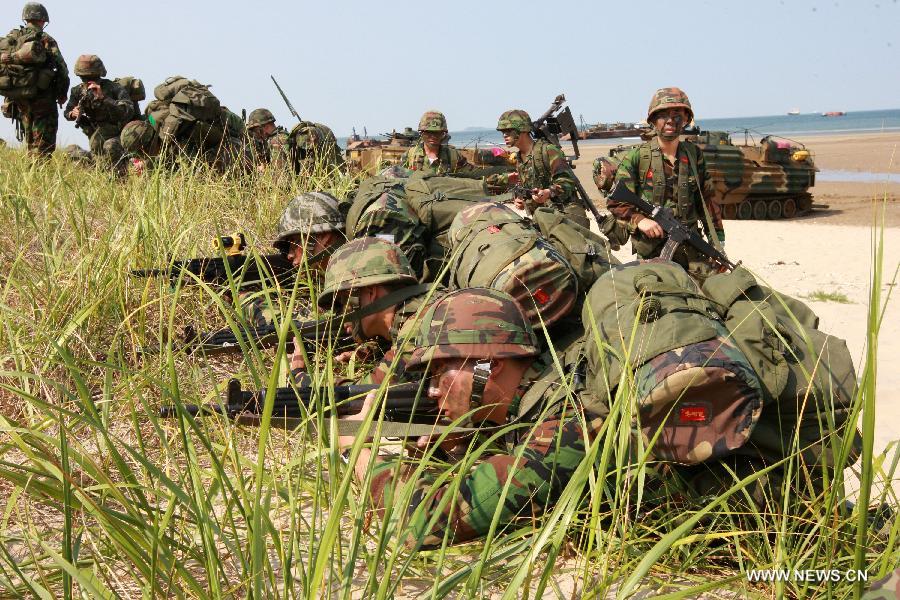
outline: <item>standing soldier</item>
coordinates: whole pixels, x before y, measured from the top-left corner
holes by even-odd
[[[105,78],[106,70],[102,61],[97,55],[81,55],[76,61],[74,68],[76,76],[81,77],[82,83],[71,88],[68,102],[63,116],[82,130],[89,139],[89,148],[94,157],[103,157],[118,167],[124,151],[119,137],[124,126],[133,116],[134,103],[126,90],[118,84]]]
[[[420,119],[418,130],[422,139],[404,155],[402,163],[406,168],[431,174],[445,175],[472,169],[470,165],[454,146],[444,143],[449,137],[446,118],[440,111],[426,111]]]
[[[561,148],[543,139],[535,140],[532,136],[532,120],[526,111],[517,109],[504,112],[499,118],[497,130],[501,132],[506,144],[517,148],[516,174],[498,176],[500,183],[518,183],[531,190],[531,201],[516,199],[516,208],[528,210],[529,214],[538,206],[550,203],[568,217],[583,227],[590,227],[583,207],[578,201],[575,194],[576,186],[575,177]]]
[[[258,169],[263,170],[267,164],[280,170],[291,165],[288,130],[276,125],[273,113],[265,108],[258,108],[251,112],[247,121],[247,128],[250,132],[256,154]]]
[[[43,31],[49,20],[48,12],[41,3],[26,3],[22,12],[22,18],[26,25],[13,30],[5,37],[0,39],[0,92],[6,99],[3,108],[3,115],[17,122],[20,141],[24,141],[29,152],[42,156],[49,156],[55,148],[58,125],[58,110],[54,103],[61,106],[65,103],[69,80],[67,67],[55,40]]]
[[[694,143],[679,140],[682,130],[694,119],[688,96],[678,88],[660,88],[651,99],[647,120],[657,134],[653,139],[635,148],[623,158],[616,171],[616,181],[622,181],[627,188],[653,204],[669,208],[680,221],[696,231],[702,226],[714,247],[725,241],[725,234],[719,207],[713,200],[713,188],[708,177],[703,154]],[[627,223],[632,237],[632,252],[645,259],[659,256],[665,241],[665,233],[656,221],[638,212],[629,204],[609,202],[607,207],[618,219]],[[708,261],[688,244],[682,244],[672,259],[702,279],[714,271]]]

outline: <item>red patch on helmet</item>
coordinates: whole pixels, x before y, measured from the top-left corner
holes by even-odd
[[[707,407],[703,406],[687,406],[685,407],[681,407],[679,413],[679,420],[682,422],[696,422],[705,423],[708,419]]]
[[[490,225],[487,229],[488,232],[492,234],[498,233],[501,231],[500,227],[499,227],[495,225]]]
[[[533,295],[533,297],[538,304],[542,306],[546,304],[550,300],[550,296],[542,288],[538,288]]]

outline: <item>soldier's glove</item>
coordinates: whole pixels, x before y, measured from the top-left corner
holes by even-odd
[[[4,53],[0,53],[0,64],[6,64],[11,63],[13,58],[12,54],[7,52],[2,52]]]

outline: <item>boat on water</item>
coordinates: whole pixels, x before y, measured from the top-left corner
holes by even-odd
[[[585,127],[578,132],[578,139],[604,139],[628,137],[638,137],[650,130],[650,125],[635,123],[619,123],[602,123],[587,127]],[[561,139],[569,139],[568,135]]]
[[[800,114],[800,112],[799,108],[794,108],[789,111],[788,111],[787,115],[794,116],[796,116]]]
[[[844,116],[847,114],[843,111],[830,111],[828,112],[824,112],[823,111],[822,116],[829,117],[835,117]]]

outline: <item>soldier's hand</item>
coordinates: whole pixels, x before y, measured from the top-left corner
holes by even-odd
[[[81,111],[80,112],[80,107],[76,106],[70,111],[69,115],[71,119],[78,119],[80,115]]]
[[[532,198],[535,204],[542,205],[546,204],[552,196],[551,189],[539,189],[535,190],[532,194]]]
[[[132,159],[132,165],[137,175],[141,175],[144,173],[145,165],[144,161],[140,159]]]
[[[664,232],[662,228],[655,220],[648,218],[644,218],[637,223],[637,228],[649,238],[660,238],[664,237]]]
[[[99,84],[95,82],[89,82],[87,85],[87,90],[92,92],[96,100],[101,100],[104,98],[104,94]]]
[[[515,198],[514,201],[514,205],[516,209],[520,210],[524,210],[525,208],[525,200],[521,198]]]
[[[7,52],[2,52],[4,53],[0,53],[0,64],[7,64],[11,62],[12,62],[12,54]]]
[[[306,364],[301,350],[301,346],[295,336],[294,339],[294,351],[291,356],[290,361],[290,371],[299,370],[306,370]]]
[[[507,181],[510,186],[517,185],[519,182],[519,176],[518,172],[515,171],[510,173],[507,176]]]

